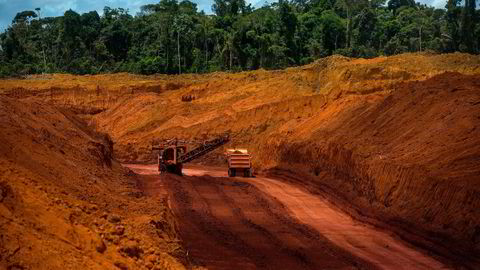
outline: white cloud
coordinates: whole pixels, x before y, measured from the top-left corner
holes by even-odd
[[[447,0],[416,0],[419,2],[425,4],[429,4],[427,5],[433,6],[437,8],[445,8],[445,7]]]
[[[430,4],[433,6],[437,8],[444,8],[446,4],[446,1],[444,0],[435,0]]]

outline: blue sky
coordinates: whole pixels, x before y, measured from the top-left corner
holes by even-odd
[[[42,10],[41,13],[42,17],[49,16],[58,16],[63,14],[66,10],[71,9],[79,13],[82,13],[95,10],[102,14],[103,7],[108,6],[112,8],[120,7],[129,9],[131,15],[135,15],[140,9],[142,5],[159,2],[159,0],[0,0],[0,31],[3,31],[11,22],[17,12],[25,10],[32,10],[39,6]],[[203,10],[208,13],[211,12],[211,6],[214,0],[191,0],[196,3],[199,10]],[[419,2],[425,3],[439,7],[444,7],[447,0],[420,0]],[[262,0],[245,0],[253,5],[254,5]]]

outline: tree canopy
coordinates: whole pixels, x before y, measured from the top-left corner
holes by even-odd
[[[309,63],[321,57],[338,54],[354,57],[372,57],[410,52],[429,51],[441,53],[458,51],[476,54],[480,52],[480,13],[476,6],[476,0],[448,0],[445,9],[438,9],[407,0],[284,0],[256,9],[242,0],[215,0],[212,7],[214,14],[210,15],[198,10],[196,4],[188,0],[162,0],[158,3],[143,6],[138,14],[132,16],[127,9],[105,7],[102,16],[95,11],[80,14],[69,9],[60,17],[41,17],[40,9],[21,11],[13,18],[12,23],[0,36],[0,76],[5,76],[40,73],[65,72],[77,74],[93,74],[105,72],[128,72],[144,74],[162,73],[166,74],[253,70],[261,68],[274,69]]]

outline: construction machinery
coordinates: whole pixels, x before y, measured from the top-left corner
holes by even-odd
[[[187,145],[192,143],[192,141],[179,140],[175,139],[167,140],[157,145],[152,147],[152,150],[158,151],[158,169],[160,173],[167,172],[174,173],[180,175],[182,175],[183,164],[190,162],[208,153],[229,142],[230,138],[228,134],[212,140],[200,142],[198,147],[190,151],[187,151],[188,149]]]
[[[251,162],[251,157],[247,150],[248,149],[227,149],[226,153],[228,164],[228,177],[234,177],[238,175],[242,175],[245,177],[252,177],[253,173],[253,170]]]

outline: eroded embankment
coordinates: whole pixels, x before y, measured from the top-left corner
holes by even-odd
[[[66,74],[58,74],[36,75],[28,77],[24,79],[11,79],[1,80],[0,87],[0,94],[11,98],[20,99],[29,99],[46,101],[61,108],[67,108],[77,115],[89,120],[92,116],[108,110],[119,100],[126,97],[131,97],[143,93],[152,93],[157,94],[175,90],[190,86],[193,80],[196,82],[202,80],[198,76],[190,75],[183,75],[180,80],[164,75],[148,76],[144,76],[120,73],[121,74],[112,74],[89,76],[91,75],[78,76]]]
[[[330,101],[352,95],[366,95],[395,90],[394,86],[400,82],[423,80],[444,72],[458,72],[464,74],[478,74],[480,70],[480,56],[456,53],[443,55],[409,54],[371,59],[354,59],[338,56],[326,57],[306,66],[274,71],[257,71],[237,73],[218,73],[199,75],[163,76],[141,76],[126,74],[110,74],[90,76],[77,76],[58,74],[32,77],[22,80],[0,80],[0,94],[21,99],[29,99],[47,101],[61,107],[68,108],[92,123],[100,130],[111,135],[116,144],[115,153],[122,162],[142,162],[153,161],[154,156],[150,154],[151,143],[156,140],[169,138],[175,136],[200,139],[217,135],[221,132],[228,131],[235,135],[240,144],[249,143],[251,137],[255,138],[268,136],[279,128],[290,128],[282,126],[285,122],[292,127],[319,111],[318,102],[310,106],[310,110],[304,110],[289,102],[303,98],[309,103],[309,97]],[[270,103],[271,111],[268,115],[283,119],[274,125],[270,124],[270,119],[261,115]],[[258,112],[257,118],[252,120],[248,118],[254,112]]]
[[[59,110],[45,103],[19,100],[0,97],[0,269],[137,269],[156,266],[161,268],[182,269],[180,261],[184,254],[178,240],[173,217],[162,198],[147,198],[136,188],[137,180],[131,172],[112,159],[112,143],[108,136],[95,133],[69,111]]]
[[[304,173],[304,177],[296,177],[297,181],[314,189],[324,187],[329,192],[335,192],[363,213],[414,233],[425,235],[436,244],[429,244],[418,239],[409,239],[430,248],[436,245],[436,251],[470,257],[471,264],[478,264],[477,257],[480,251],[480,189],[478,184],[480,180],[480,77],[446,73],[422,82],[401,83],[396,86],[396,91],[375,103],[363,102],[358,98],[352,101],[356,105],[344,106],[342,112],[333,114],[328,110],[345,101],[339,100],[330,105],[314,119],[307,122],[288,138],[271,137],[265,142],[275,154],[276,167],[298,175]],[[262,159],[270,160],[273,154],[265,153]],[[309,130],[309,135],[305,137],[304,130]]]

